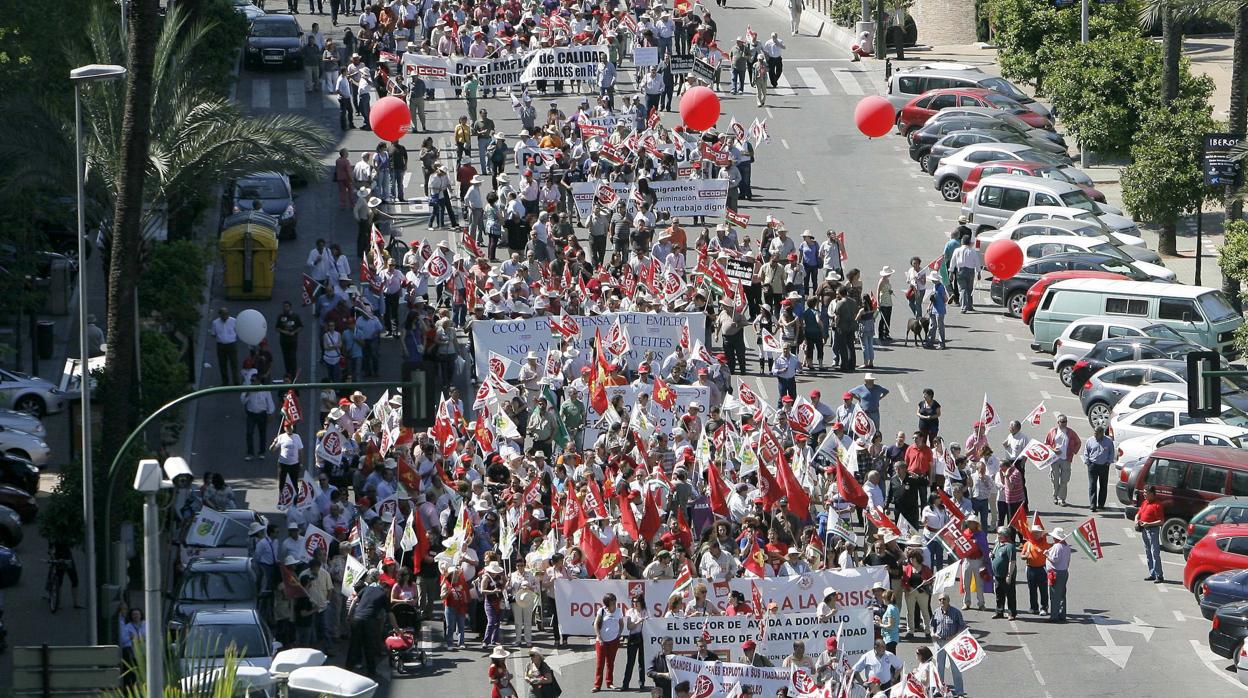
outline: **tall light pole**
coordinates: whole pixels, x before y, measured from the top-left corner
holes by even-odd
[[[77,201],[77,245],[79,265],[78,288],[78,304],[81,411],[81,447],[83,476],[82,480],[85,534],[86,578],[88,615],[88,643],[94,645],[98,643],[99,614],[95,540],[91,423],[91,388],[88,367],[89,356],[87,330],[88,305],[86,291],[85,188],[85,176],[83,152],[81,90],[86,83],[121,79],[127,73],[123,66],[91,64],[71,70],[70,78],[74,85]]]
[[[181,477],[191,477],[190,469],[182,457],[170,457],[165,460],[164,469],[155,459],[144,459],[139,461],[133,488],[144,496],[143,514],[144,524],[144,583],[145,627],[144,652],[146,675],[146,696],[164,696],[165,627],[162,617],[162,583],[160,567],[161,546],[160,541],[159,511],[157,497],[161,490],[174,487],[171,480]]]

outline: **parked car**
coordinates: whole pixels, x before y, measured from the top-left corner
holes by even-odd
[[[22,572],[22,564],[16,552],[6,546],[0,545],[0,588],[15,586],[19,583]]]
[[[0,453],[13,455],[32,462],[36,467],[43,468],[50,464],[52,459],[50,446],[42,437],[23,431],[4,427],[0,427]]]
[[[294,15],[270,15],[266,15],[252,20],[245,43],[244,54],[244,66],[251,69],[270,66],[303,68],[302,44],[303,40],[303,33]]]
[[[1052,346],[1037,345],[1031,348],[1054,354],[1053,366],[1060,374],[1063,366],[1067,363],[1072,364],[1084,355],[1098,342],[1106,338],[1119,337],[1144,336],[1181,340],[1185,338],[1168,325],[1146,318],[1136,317],[1123,317],[1112,315],[1092,315],[1075,319],[1065,325],[1058,337],[1053,340]]]
[[[992,242],[999,239],[1010,239],[1020,243],[1027,238],[1039,236],[1074,236],[1103,239],[1118,248],[1124,254],[1134,259],[1136,250],[1127,249],[1133,247],[1146,248],[1146,244],[1142,237],[1111,233],[1107,235],[1102,225],[1097,221],[1046,219],[1031,221],[1004,226],[1000,229],[985,231],[976,236],[975,245],[977,249],[984,249]],[[1154,262],[1150,253],[1148,261],[1155,263],[1160,260],[1159,255]]]
[[[1172,444],[1159,449],[1150,455],[1135,478],[1132,505],[1125,507],[1126,518],[1133,518],[1143,497],[1143,489],[1154,486],[1165,517],[1161,531],[1161,546],[1168,552],[1181,554],[1186,539],[1187,527],[1191,519],[1211,502],[1225,496],[1248,496],[1248,453],[1240,449],[1182,444]],[[1213,544],[1210,538],[1219,528],[1214,528],[1199,545]],[[1210,573],[1232,568],[1209,569]],[[1194,546],[1189,562],[1196,555]]]
[[[1230,570],[1242,570],[1248,567],[1248,524],[1225,523],[1211,527],[1200,540],[1192,546],[1185,562],[1184,571],[1184,586],[1191,591],[1200,599],[1200,586],[1210,575]]]
[[[1110,414],[1111,419],[1163,402],[1186,400],[1185,388],[1168,383],[1160,382],[1155,384],[1142,385],[1132,389],[1123,396],[1113,407]],[[1190,426],[1202,426],[1199,422]],[[1144,458],[1149,453],[1139,454]]]
[[[1208,635],[1208,643],[1211,650],[1219,656],[1229,659],[1235,659],[1244,649],[1244,641],[1248,636],[1248,602],[1237,602],[1222,606],[1215,612]]]
[[[22,520],[18,513],[8,506],[0,505],[0,546],[11,549],[15,548],[22,542],[24,535]]]
[[[233,6],[236,12],[243,15],[249,22],[266,14],[264,10],[254,4],[249,0],[231,0]]]
[[[1005,110],[973,106],[960,106],[941,110],[931,117],[924,127],[945,121],[956,120],[976,119],[982,121],[990,119],[1001,123],[1017,131],[1038,138],[1051,141],[1066,148],[1066,141],[1063,135],[1055,131],[1034,127]]]
[[[1181,425],[1201,423],[1227,424],[1234,426],[1248,426],[1248,414],[1236,408],[1224,405],[1221,414],[1216,417],[1193,417],[1189,415],[1186,400],[1165,401],[1126,413],[1111,413],[1106,430],[1108,436],[1115,439],[1126,440],[1151,434],[1157,434]]]
[[[1142,460],[1158,448],[1175,443],[1186,443],[1201,445],[1248,449],[1248,428],[1216,423],[1194,423],[1177,427],[1154,434],[1118,440],[1116,450],[1116,456],[1119,463],[1128,463]],[[1124,403],[1130,398],[1124,398]]]
[[[34,521],[38,514],[39,506],[36,497],[25,490],[9,485],[0,485],[0,505],[8,507],[18,513],[22,522],[27,523]]]
[[[1049,163],[1011,160],[964,160],[965,156],[960,152],[944,158],[934,174],[937,189],[946,201],[966,201],[983,177],[999,174],[1011,174],[1047,178],[1074,184],[1079,187],[1094,200],[1100,203],[1105,203],[1105,195],[1094,187],[1077,181],[1066,172],[1074,166],[1063,167]],[[973,168],[962,177],[958,176],[962,163],[973,164]],[[955,160],[956,168],[949,166],[951,160]]]
[[[990,284],[989,293],[993,302],[1004,307],[1007,316],[1023,318],[1023,312],[1035,286],[1043,284],[1042,288],[1035,293],[1037,300],[1042,289],[1055,281],[1072,278],[1095,278],[1128,279],[1137,276],[1142,280],[1149,277],[1128,264],[1119,263],[1116,259],[1094,254],[1064,253],[1035,261],[1025,266],[1011,278],[1003,280],[994,277]],[[1117,269],[1123,271],[1111,271],[1107,269]]]
[[[1001,227],[1040,220],[1055,219],[1083,221],[1098,224],[1103,228],[1103,235],[1110,236],[1124,235],[1134,238],[1140,238],[1138,225],[1131,219],[1099,202],[1093,202],[1094,209],[1082,206],[1030,206],[1016,211]]]
[[[43,379],[18,372],[0,369],[0,407],[32,414],[39,417],[58,412],[64,409],[66,402],[66,394],[50,382]]]
[[[1203,347],[1191,343],[1184,339],[1178,340],[1167,338],[1135,337],[1119,337],[1101,340],[1070,368],[1070,386],[1073,393],[1077,395],[1087,380],[1094,374],[1111,365],[1127,361],[1137,361],[1149,359],[1184,359],[1189,352],[1202,351]]]
[[[0,484],[16,487],[33,495],[38,494],[40,470],[29,460],[10,455],[0,455]]]
[[[1184,557],[1189,559],[1191,549],[1208,534],[1213,527],[1224,524],[1248,524],[1248,497],[1222,497],[1209,503],[1207,507],[1193,516],[1190,520],[1187,529],[1187,534],[1183,548]]]
[[[1014,144],[1021,144],[1049,154],[1052,158],[1060,163],[1069,165],[1073,163],[1064,150],[1060,150],[1048,141],[1043,141],[1005,130],[991,130],[972,129],[952,132],[941,137],[924,152],[919,148],[917,161],[924,172],[935,174],[943,159],[971,145]],[[914,159],[916,144],[912,142],[911,155]]]
[[[934,62],[894,72],[888,81],[887,98],[893,105],[895,109],[899,109],[916,96],[934,89],[957,87],[982,87],[995,90],[1046,117],[1050,116],[1050,110],[1004,78],[983,73],[978,65],[947,62]],[[958,107],[964,109],[973,107]]]
[[[1229,570],[1208,576],[1193,590],[1198,600],[1202,615],[1207,619],[1212,620],[1217,609],[1225,605],[1242,601],[1248,601],[1248,570]]]
[[[46,439],[46,428],[41,419],[31,413],[5,409],[0,409],[0,429],[16,429]]]
[[[283,240],[296,238],[297,217],[292,186],[288,175],[276,172],[262,172],[252,174],[230,182],[225,190],[227,195],[222,216],[223,222],[230,214],[255,210],[259,210],[279,220],[278,238]]]
[[[1129,264],[1151,277],[1157,277],[1164,281],[1172,281],[1176,279],[1175,272],[1163,266],[1156,252],[1142,248],[1116,246],[1105,237],[1084,237],[1077,235],[1033,235],[1020,242],[1024,257],[1024,264],[1056,254],[1073,252],[1078,253],[1097,253],[1117,258],[1121,262]]]
[[[170,609],[169,620],[171,627],[182,628],[194,613],[201,610],[222,609],[257,609],[261,578],[258,566],[251,558],[239,556],[196,558],[187,565]]]
[[[199,610],[191,616],[184,632],[177,642],[177,653],[184,670],[188,672],[215,667],[223,666],[227,650],[232,648],[238,665],[269,669],[274,655],[281,649],[281,644],[275,640],[267,625],[255,609],[240,608],[224,610]]]
[[[911,100],[901,108],[898,123],[899,132],[904,136],[911,131],[924,125],[929,118],[942,109],[957,106],[977,106],[1001,109],[1013,114],[1026,123],[1037,128],[1051,129],[1053,125],[1051,119],[1030,111],[1014,100],[989,89],[979,88],[947,88],[929,91]]]
[[[1079,394],[1082,408],[1093,426],[1108,427],[1111,410],[1131,389],[1142,385],[1165,383],[1178,390],[1182,390],[1185,384],[1186,362],[1165,359],[1125,362],[1109,367],[1094,375],[1085,381]]]
[[[1050,132],[1034,129],[1022,131],[1000,121],[979,117],[961,117],[933,121],[918,129],[910,132],[907,137],[908,151],[912,160],[920,163],[921,170],[927,171],[927,164],[921,160],[921,156],[928,153],[937,141],[957,133],[993,134],[1003,137],[991,142],[974,143],[964,146],[973,149],[967,153],[967,160],[957,159],[955,173],[964,178],[974,164],[970,158],[970,153],[981,153],[974,158],[974,162],[986,162],[992,160],[1027,160],[1047,163],[1062,168],[1069,168],[1072,178],[1084,177],[1090,185],[1091,180],[1074,168],[1068,156],[1065,144],[1052,141],[1041,136]]]

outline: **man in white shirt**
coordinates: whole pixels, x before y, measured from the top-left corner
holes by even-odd
[[[1021,432],[1021,423],[1017,420],[1012,420],[1008,426],[1008,434],[1002,444],[1007,459],[1012,461],[1021,458],[1030,440],[1031,439]]]
[[[862,655],[853,666],[853,671],[860,676],[865,683],[876,683],[881,689],[885,689],[895,684],[900,677],[903,665],[896,655],[887,650],[885,643],[882,639],[876,639],[872,651]]]
[[[263,457],[263,440],[267,435],[267,418],[276,410],[270,391],[266,390],[243,392],[241,398],[246,413],[245,430],[246,455],[244,460],[250,461],[255,457]],[[253,448],[253,433],[256,435]]]
[[[832,276],[832,274],[836,274],[835,280],[840,280],[843,276],[843,269],[841,255],[841,246],[835,231],[827,230],[827,239],[819,246],[819,253],[823,259],[825,274],[825,279]]]
[[[346,68],[340,68],[334,83],[334,91],[338,99],[339,106],[340,126],[343,131],[355,128],[353,119],[354,115],[354,105],[351,79],[348,76]]]
[[[270,450],[276,451],[279,468],[279,491],[287,476],[296,481],[300,476],[300,467],[303,444],[301,439],[295,430],[295,425],[289,422],[284,422],[282,432],[276,437],[271,445]]]
[[[404,274],[397,268],[395,259],[389,258],[386,267],[379,275],[379,279],[384,300],[384,327],[386,336],[397,336],[399,332],[399,304],[404,281]]]
[[[212,321],[210,331],[216,342],[217,359],[220,375],[221,385],[235,385],[238,381],[238,365],[236,319],[229,315],[227,308],[221,306],[218,313],[218,317]]]
[[[332,289],[336,280],[336,271],[331,253],[327,247],[324,238],[316,239],[315,248],[309,252],[306,263],[309,276],[328,291]]]
[[[773,259],[785,260],[792,254],[796,252],[796,247],[792,239],[787,236],[787,229],[782,226],[777,229],[777,236],[772,239],[769,245],[768,251]]]
[[[953,251],[949,264],[949,268],[955,275],[960,304],[962,312],[970,312],[974,310],[972,297],[975,279],[983,264],[980,253],[971,246],[971,235],[964,235],[961,239],[961,245]]]
[[[763,44],[762,51],[766,57],[766,61],[768,72],[768,77],[771,87],[776,87],[783,70],[782,50],[786,48],[784,43],[778,36],[777,32],[772,32],[769,40]]]
[[[464,200],[464,205],[468,220],[469,234],[479,243],[483,240],[485,232],[483,222],[484,206],[485,202],[481,190],[482,176],[474,175],[470,181],[470,185],[465,193]]]

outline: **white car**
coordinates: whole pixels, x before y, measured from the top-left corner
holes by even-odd
[[[21,412],[5,409],[0,409],[0,428],[15,429],[29,433],[42,438],[46,437],[46,428],[39,418],[27,412]]]
[[[1106,434],[1118,442],[1151,435],[1156,435],[1179,426],[1198,423],[1207,424],[1224,424],[1248,429],[1248,415],[1237,409],[1225,405],[1220,417],[1196,418],[1189,416],[1186,398],[1182,400],[1168,400],[1116,416],[1111,416]]]
[[[281,648],[281,644],[275,641],[266,624],[254,608],[200,610],[192,615],[183,635],[177,643],[178,655],[185,673],[189,673],[223,665],[226,652],[231,646],[235,651],[238,665],[269,669],[274,656]]]
[[[1016,241],[1040,235],[1059,236],[1077,236],[1095,238],[1104,238],[1120,249],[1125,246],[1130,247],[1147,248],[1145,241],[1141,237],[1115,233],[1107,234],[1103,226],[1097,221],[1065,220],[1058,219],[1047,219],[1030,221],[1004,226],[1000,229],[983,231],[977,238],[977,245],[981,250],[994,239],[1012,239]],[[1124,254],[1131,256],[1131,250],[1122,250]]]
[[[67,395],[49,381],[18,372],[0,369],[0,407],[33,414],[37,416],[59,412],[64,409],[67,401]]]
[[[1155,434],[1146,435],[1120,441],[1117,446],[1116,453],[1118,462],[1126,462],[1147,457],[1153,450],[1174,443],[1185,443],[1210,446],[1232,447],[1244,449],[1248,448],[1248,428],[1219,424],[1192,424],[1181,426]]]
[[[49,446],[42,437],[23,431],[0,426],[0,452],[13,455],[28,460],[37,467],[41,469],[50,464],[51,458],[51,451]]]
[[[1138,225],[1131,219],[1116,213],[1105,211],[1094,211],[1083,208],[1070,206],[1029,206],[1018,210],[1006,221],[1005,226],[1031,221],[1054,218],[1068,220],[1080,220],[1098,223],[1103,227],[1105,235],[1120,233],[1132,237],[1139,237]],[[1100,209],[1106,209],[1104,205],[1096,204]]]
[[[1185,386],[1168,383],[1152,383],[1135,387],[1125,394],[1110,410],[1109,419],[1116,418],[1158,403],[1179,400],[1186,400],[1186,390]]]
[[[1135,260],[1121,249],[1102,237],[1087,238],[1075,235],[1068,236],[1030,236],[1020,243],[1024,256],[1024,265],[1050,255],[1066,252],[1094,252],[1113,257],[1131,265],[1148,275],[1160,279],[1172,281],[1176,279],[1175,272],[1157,263]],[[1141,248],[1130,248],[1135,251]]]

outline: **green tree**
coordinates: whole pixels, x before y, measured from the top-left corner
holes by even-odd
[[[1138,139],[1142,119],[1161,108],[1162,50],[1157,43],[1139,36],[1118,34],[1085,44],[1072,44],[1052,49],[1046,72],[1049,98],[1070,132],[1078,138],[1081,147],[1103,153],[1126,154]],[[1213,90],[1212,80],[1205,76],[1192,76],[1185,59],[1181,64],[1178,96],[1175,109],[1193,109],[1206,104]]]
[[[193,242],[181,240],[154,246],[146,257],[138,291],[140,312],[145,317],[151,317],[171,330],[186,337],[193,337],[201,319],[200,308],[206,283],[204,267],[209,258],[203,246]]]
[[[1164,109],[1154,109],[1147,117],[1131,149],[1132,163],[1122,171],[1123,200],[1128,210],[1137,218],[1155,223],[1161,227],[1158,248],[1159,254],[1176,255],[1176,223],[1181,214],[1194,211],[1209,193],[1205,186],[1200,162],[1204,134],[1217,131],[1224,126],[1212,118],[1209,105]]]
[[[987,0],[989,22],[994,31],[992,39],[998,47],[998,61],[1005,77],[1033,84],[1038,90],[1045,89],[1047,52],[1053,48],[1080,42],[1080,14],[1078,6],[1059,8],[1050,0]],[[1090,7],[1089,28],[1090,39],[1096,39],[1120,33],[1138,34],[1136,19],[1139,9],[1139,0],[1125,0],[1114,4],[1093,3]]]

